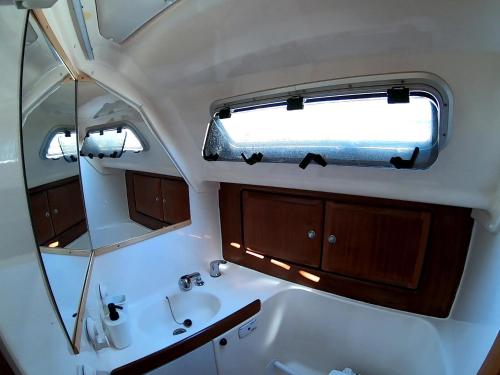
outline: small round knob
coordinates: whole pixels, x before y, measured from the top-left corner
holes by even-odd
[[[220,345],[223,346],[227,345],[227,340],[226,338],[222,338],[219,342]]]
[[[50,214],[47,210],[45,213],[45,217],[48,218],[50,218]]]
[[[155,197],[155,201],[158,202],[160,200],[159,197]]]
[[[55,214],[59,214],[57,213],[59,212],[57,208],[55,208],[54,210],[53,208],[53,213]]]
[[[335,235],[332,234],[328,236],[328,242],[333,245],[334,244],[335,244],[337,240]]]
[[[313,230],[309,230],[307,233],[307,237],[310,239],[315,239],[316,237],[316,232]]]

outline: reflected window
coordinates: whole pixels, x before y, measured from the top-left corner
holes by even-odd
[[[124,152],[128,151],[138,153],[145,150],[145,143],[138,135],[137,131],[130,126],[119,126],[115,125],[108,127],[100,127],[88,130],[82,145],[81,154],[83,156],[103,158],[105,157],[114,158],[120,158]]]
[[[68,162],[77,162],[77,145],[76,132],[72,130],[60,128],[51,132],[42,149],[42,158],[56,160],[63,158]]]

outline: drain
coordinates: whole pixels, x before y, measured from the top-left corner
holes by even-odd
[[[173,331],[173,335],[178,335],[186,332],[186,329],[182,328],[178,328]]]

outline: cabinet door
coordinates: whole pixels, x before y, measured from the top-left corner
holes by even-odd
[[[276,194],[248,191],[244,191],[242,196],[243,208],[243,233],[245,248],[262,254],[300,264],[316,267],[320,266],[322,237],[323,203],[320,199],[312,199]]]
[[[163,209],[163,220],[169,224],[175,224],[184,221],[189,220],[190,216],[189,195],[189,191],[187,183],[181,180],[167,179],[162,179],[161,182]]]
[[[32,217],[32,221],[38,244],[41,245],[53,238],[55,234],[52,222],[50,211],[49,204],[46,191],[39,191],[41,192],[31,193],[30,196],[30,205]]]
[[[143,214],[154,218],[158,220],[163,220],[163,213],[161,197],[161,182],[160,178],[141,175],[139,174],[134,174],[133,177],[134,190],[135,206],[137,211]]]
[[[61,233],[86,219],[85,218],[81,189],[79,181],[77,180],[51,189],[47,190],[49,204],[51,211],[53,225],[56,235]]]
[[[428,240],[430,221],[431,215],[427,212],[333,203],[327,201],[326,208],[325,229],[322,262],[322,269],[357,278],[371,281],[380,282],[413,289],[417,287]]]
[[[185,355],[170,362],[150,372],[148,372],[144,375],[216,375],[218,374],[212,342],[209,342]]]

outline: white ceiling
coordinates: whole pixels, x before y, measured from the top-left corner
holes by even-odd
[[[202,189],[203,181],[227,181],[301,188],[487,208],[494,205],[500,177],[500,73],[500,1],[413,1],[381,0],[377,1],[347,0],[184,0],[147,24],[121,46],[99,35],[94,0],[83,0],[84,12],[95,57],[95,61],[87,61],[79,50],[65,2],[60,2],[46,14],[77,67],[142,105],[165,143],[195,188]],[[218,99],[281,86],[327,79],[404,71],[426,71],[442,76],[454,93],[455,106],[451,140],[433,167],[426,171],[417,171],[329,166],[325,168],[311,166],[304,171],[293,165],[257,164],[250,167],[241,163],[207,162],[200,157],[211,102]]]

